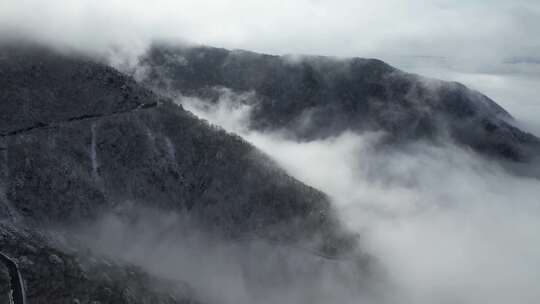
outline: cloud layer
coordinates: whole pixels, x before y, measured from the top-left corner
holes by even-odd
[[[302,181],[328,193],[343,219],[351,228],[360,233],[363,247],[381,261],[394,285],[388,288],[388,293],[398,293],[400,303],[535,303],[540,301],[540,292],[537,287],[540,262],[540,204],[537,199],[540,195],[540,183],[535,179],[514,176],[506,172],[495,163],[484,159],[474,153],[452,146],[433,146],[415,143],[398,150],[374,150],[374,146],[381,134],[374,133],[361,135],[348,133],[324,140],[300,143],[292,141],[277,133],[262,133],[249,130],[244,125],[250,108],[234,103],[234,95],[226,94],[216,106],[197,99],[179,99],[183,105],[201,117],[239,134],[270,155],[291,174]]]
[[[130,220],[125,219],[126,214],[109,214],[77,231],[76,239],[82,246],[90,249],[100,257],[104,255],[113,261],[123,263],[127,262],[138,267],[170,284],[162,284],[157,288],[196,299],[204,303],[247,304],[261,304],[284,303],[288,304],[363,303],[371,303],[372,294],[367,292],[369,284],[376,288],[376,282],[368,282],[360,261],[352,258],[334,259],[319,255],[308,249],[307,244],[287,245],[255,238],[246,238],[226,241],[194,225],[188,216],[147,209],[130,212]],[[73,231],[69,232],[68,240],[73,241]]]

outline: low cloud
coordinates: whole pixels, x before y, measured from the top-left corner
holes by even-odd
[[[216,105],[201,100],[180,98],[179,102],[200,117],[240,135],[270,155],[294,177],[329,194],[343,221],[352,229],[360,233],[364,249],[381,261],[393,284],[387,291],[400,294],[400,303],[535,303],[540,301],[540,292],[537,287],[540,263],[540,193],[540,184],[537,179],[514,176],[492,161],[486,160],[473,152],[451,145],[443,146],[415,143],[396,149],[374,148],[381,134],[376,133],[356,134],[347,132],[336,137],[323,140],[298,143],[279,133],[263,133],[250,130],[245,123],[250,107],[234,103],[234,95],[225,94]]]
[[[523,130],[530,132],[540,137],[540,122],[537,117],[540,117],[540,98],[538,95],[538,83],[540,83],[540,64],[498,64],[486,65],[482,68],[475,66],[473,62],[469,65],[459,64],[451,64],[447,66],[440,62],[422,62],[417,61],[403,65],[403,67],[412,72],[440,79],[460,82],[487,95],[508,111],[516,120],[515,124]]]
[[[258,239],[225,240],[205,231],[190,221],[189,216],[146,209],[132,212],[127,219],[125,214],[115,212],[105,216],[98,221],[76,232],[70,231],[70,239],[76,234],[76,240],[94,253],[105,256],[117,262],[134,264],[151,274],[171,284],[166,284],[176,292],[205,303],[241,304],[302,303],[372,303],[375,297],[376,285],[366,278],[363,264],[357,259],[334,259],[318,255],[301,244],[285,245]],[[167,286],[157,286],[163,291]]]

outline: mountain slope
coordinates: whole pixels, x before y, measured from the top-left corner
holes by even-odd
[[[46,234],[40,233],[32,229],[0,223],[0,238],[1,250],[16,258],[25,281],[28,303],[166,303],[170,304],[181,303],[197,303],[192,300],[193,296],[188,288],[179,288],[178,285],[147,274],[139,267],[119,263],[112,259],[106,257],[92,255],[87,252],[73,249],[68,250]],[[7,276],[2,271],[0,266],[0,303],[8,303],[7,298],[8,287]]]
[[[297,138],[307,140],[337,135],[346,130],[359,132],[377,130],[387,131],[393,141],[417,139],[440,140],[448,139],[486,154],[516,161],[527,161],[533,159],[540,150],[540,140],[532,135],[522,131],[511,125],[511,116],[491,99],[458,83],[438,81],[403,72],[375,59],[337,59],[325,57],[299,57],[275,56],[205,47],[174,47],[156,44],[140,61],[146,72],[145,84],[158,91],[173,92],[216,100],[219,92],[215,87],[225,87],[237,92],[252,92],[256,94],[251,120],[251,127],[258,130],[288,130]]]
[[[123,214],[128,217],[131,211],[146,208],[187,215],[196,227],[227,241],[243,237],[267,239],[283,243],[308,243],[315,251],[334,256],[349,252],[355,243],[337,221],[324,194],[297,181],[286,174],[264,155],[240,138],[210,126],[171,102],[157,96],[128,77],[88,58],[54,52],[44,48],[27,46],[3,46],[0,54],[0,218],[9,226],[0,226],[0,231],[7,232],[8,227],[25,236],[14,245],[11,237],[0,238],[0,248],[15,257],[19,257],[23,246],[47,246],[30,233],[24,233],[24,229],[38,232],[47,227],[58,229],[88,225],[110,212]],[[50,303],[51,296],[36,291],[46,288],[43,280],[29,280],[28,287],[32,303]],[[27,257],[35,267],[23,267],[23,277],[40,277],[47,268],[42,259]],[[101,297],[102,303],[133,303],[128,299],[120,299],[114,294]],[[69,276],[51,277],[55,284],[70,286]],[[56,294],[59,304],[68,301],[73,295]],[[92,284],[90,278],[76,284]],[[142,296],[135,303],[146,302]],[[120,280],[118,288],[125,289]],[[149,290],[147,297],[153,297]]]

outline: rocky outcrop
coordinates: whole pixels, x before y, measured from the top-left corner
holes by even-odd
[[[348,129],[355,132],[374,131],[386,131],[391,143],[421,139],[435,141],[452,141],[460,145],[470,147],[484,154],[515,161],[528,161],[540,154],[540,139],[513,126],[511,116],[491,99],[458,83],[434,80],[403,72],[379,60],[355,58],[351,59],[340,59],[310,56],[300,57],[263,55],[244,51],[235,51],[206,47],[175,47],[164,45],[156,45],[142,58],[141,62],[146,72],[145,84],[157,91],[203,97],[215,101],[220,92],[214,88],[225,87],[237,92],[252,92],[256,94],[251,120],[251,127],[258,130],[286,130],[298,139],[307,140],[337,135]]]

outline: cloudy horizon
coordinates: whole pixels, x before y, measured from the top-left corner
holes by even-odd
[[[237,48],[274,54],[311,54],[348,57],[418,56],[492,60],[537,59],[540,52],[540,42],[535,39],[540,32],[539,20],[540,9],[534,0],[503,1],[482,1],[416,0],[406,2],[394,0],[372,1],[352,1],[348,0],[330,1],[319,0],[283,1],[237,1],[233,2],[220,0],[184,1],[158,0],[153,2],[116,0],[108,1],[72,1],[52,0],[45,3],[33,0],[0,2],[0,25],[4,32],[12,32],[77,47],[90,47],[97,48],[126,43],[147,43],[153,39],[178,40],[229,48]],[[36,11],[40,13],[38,18],[34,15]]]
[[[417,0],[404,2],[396,0],[369,1],[326,1],[322,0],[280,1],[235,1],[215,0],[193,1],[158,0],[153,2],[116,0],[108,1],[63,1],[8,0],[0,2],[0,38],[26,38],[57,47],[131,57],[139,55],[154,41],[201,44],[219,47],[248,50],[279,55],[288,54],[323,55],[341,57],[372,57],[382,59],[403,70],[441,79],[461,82],[489,96],[506,108],[533,133],[540,135],[540,125],[535,119],[540,112],[540,106],[536,94],[540,76],[540,7],[535,0],[503,1],[483,1]]]

